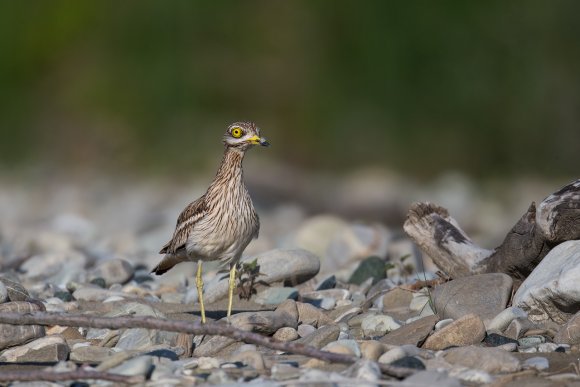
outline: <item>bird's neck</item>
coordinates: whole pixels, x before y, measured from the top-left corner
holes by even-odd
[[[211,186],[217,186],[221,183],[236,181],[242,182],[243,173],[242,168],[242,164],[245,152],[234,148],[226,148],[221,164]]]

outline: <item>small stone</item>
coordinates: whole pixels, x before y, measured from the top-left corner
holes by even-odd
[[[508,328],[504,332],[506,336],[516,340],[520,339],[525,333],[533,327],[533,323],[532,323],[526,318],[516,318],[509,324]]]
[[[360,285],[369,278],[373,278],[373,284],[380,280],[386,278],[386,269],[384,260],[376,256],[372,256],[367,258],[361,262],[348,281],[348,282],[353,284]]]
[[[434,327],[436,331],[440,330],[445,327],[449,325],[455,321],[456,320],[449,318],[451,319],[445,319],[438,322]]]
[[[554,338],[554,342],[564,344],[568,344],[572,345],[576,344],[580,344],[580,312],[577,312],[569,321],[560,328]]]
[[[287,380],[296,379],[300,376],[300,369],[296,367],[286,363],[277,363],[272,365],[271,370],[271,376],[273,380],[278,381],[283,381]]]
[[[254,302],[261,305],[278,305],[287,299],[292,299],[294,300],[298,298],[298,291],[296,288],[286,287],[268,287],[262,291],[255,297]]]
[[[297,323],[290,314],[273,311],[262,311],[258,312],[242,312],[231,316],[230,321],[231,325],[242,330],[256,332],[266,334],[272,334],[282,327],[296,327]]]
[[[428,306],[429,308],[432,301],[432,296],[427,290],[423,290],[420,292],[413,293],[413,297],[409,305],[409,309],[412,311],[418,312],[425,310]]]
[[[321,257],[325,257],[329,245],[337,233],[349,225],[344,220],[332,215],[318,215],[309,218],[297,229],[294,240],[294,244],[299,247],[308,250]],[[332,261],[328,263],[329,269],[334,269]],[[326,259],[323,263],[323,269],[326,265]]]
[[[288,314],[290,318],[298,323],[299,319],[299,315],[298,311],[297,304],[294,300],[288,299],[279,304],[275,311],[279,313],[284,313]]]
[[[360,343],[360,348],[362,357],[373,361],[377,361],[382,354],[385,353],[385,346],[381,343],[375,340],[365,340]]]
[[[9,277],[5,275],[0,275],[0,281],[5,287],[7,291],[8,295],[8,300],[13,301],[26,301],[30,296],[28,292],[20,283],[17,279]]]
[[[55,290],[54,297],[55,297],[65,302],[71,302],[73,299],[71,292],[58,290],[56,292]]]
[[[496,348],[486,348],[471,346],[465,347],[447,349],[443,355],[445,361],[452,364],[479,370],[491,373],[506,373],[519,371],[521,367],[519,360],[513,356],[506,352]]]
[[[518,344],[518,341],[498,334],[492,333],[485,337],[484,342],[487,346],[492,347],[496,347],[511,343],[516,344]]]
[[[510,324],[514,319],[521,318],[527,318],[527,313],[520,308],[516,307],[509,307],[498,314],[487,326],[487,331],[495,331],[502,332],[507,329]]]
[[[443,387],[461,387],[462,385],[458,379],[450,377],[445,373],[432,370],[427,371],[423,371],[415,373],[405,379],[404,383],[410,386],[419,387],[430,387],[434,386]]]
[[[216,369],[220,367],[220,363],[218,359],[210,357],[200,357],[196,360],[198,360],[198,368],[202,370],[207,370]]]
[[[513,298],[513,305],[521,308],[527,312],[529,320],[536,322],[554,321],[559,324],[565,324],[578,310],[578,296],[580,292],[580,240],[569,240],[556,246],[548,253],[519,287]]]
[[[527,336],[529,337],[524,337],[518,340],[519,345],[520,349],[524,349],[529,348],[536,347],[541,344],[546,342],[546,338],[542,336]]]
[[[417,346],[421,345],[432,331],[438,320],[438,316],[434,315],[421,318],[410,323],[406,324],[382,337],[380,341],[385,344],[398,345],[411,344]]]
[[[336,284],[336,276],[334,275],[329,275],[318,283],[314,288],[316,291],[323,290],[331,289],[335,288]]]
[[[378,362],[384,364],[390,364],[406,356],[407,356],[407,354],[404,348],[400,347],[395,347],[384,353],[379,357]]]
[[[416,357],[412,356],[406,356],[390,363],[392,366],[401,367],[419,370],[425,370],[425,364],[420,360]]]
[[[10,347],[27,343],[33,340],[45,336],[45,331],[44,327],[36,325],[22,325],[0,324],[0,350]],[[28,313],[40,311],[44,311],[44,308],[40,305],[34,303],[22,301],[14,301],[0,304],[0,313]]]
[[[299,302],[296,303],[298,314],[298,322],[304,324],[308,324],[317,327],[331,323],[333,321],[325,315],[323,311],[316,307],[310,304]]]
[[[126,260],[118,258],[113,259],[101,263],[96,267],[92,273],[92,277],[99,277],[104,279],[107,287],[113,284],[123,284],[129,281],[132,277],[134,273],[134,269],[132,264]]]
[[[8,302],[9,300],[8,290],[4,284],[5,283],[0,282],[0,304],[3,303]]]
[[[337,340],[340,333],[340,327],[337,325],[325,325],[306,337],[303,337],[293,342],[299,344],[304,344],[312,346],[319,349],[323,347],[329,343]]]
[[[279,329],[274,333],[273,338],[278,341],[285,342],[289,342],[298,339],[299,335],[296,329],[295,329],[291,327],[283,327]]]
[[[297,327],[297,332],[300,337],[305,337],[311,334],[316,331],[316,328],[313,326],[309,324],[302,324]]]
[[[153,365],[153,361],[152,356],[148,355],[143,355],[130,359],[116,367],[109,370],[110,373],[123,375],[128,376],[145,376],[149,374]]]
[[[453,280],[449,282],[436,286],[432,294],[436,311],[443,319],[448,318],[458,319],[468,314],[476,314],[482,319],[492,319],[505,309],[507,303],[511,295],[513,280],[508,275],[501,273],[488,273],[459,278]]]
[[[354,340],[345,339],[347,340],[338,340],[330,343],[323,347],[322,350],[334,353],[343,354],[357,357],[361,357],[361,351],[359,346],[357,342]]]
[[[21,346],[11,348],[3,352],[0,357],[0,361],[8,362],[35,363],[56,362],[66,360],[70,352],[67,344],[63,338],[59,336],[47,336]]]
[[[484,338],[486,333],[484,324],[480,317],[474,314],[469,314],[435,332],[427,338],[424,344],[424,348],[434,350],[440,350],[454,346],[462,346],[480,343]]]
[[[390,290],[382,297],[382,309],[384,313],[394,312],[398,313],[403,312],[403,313],[408,311],[412,300],[413,300],[413,292],[397,287]]]
[[[95,301],[102,302],[109,298],[113,296],[128,297],[130,296],[124,293],[111,290],[94,287],[83,287],[78,289],[73,292],[73,296],[75,300],[90,301]]]
[[[375,382],[381,379],[382,375],[380,368],[376,362],[365,359],[359,360],[344,371],[343,374],[348,377],[352,380],[357,380],[361,384],[365,384],[365,382]]]
[[[373,316],[370,316],[364,319],[361,324],[361,327],[365,336],[368,337],[373,337],[382,336],[389,332],[390,332],[401,327],[401,325],[397,322],[390,316],[386,315],[377,315]]]
[[[97,277],[90,280],[89,283],[95,285],[99,288],[104,289],[107,287],[106,281],[104,278],[100,277]]]
[[[70,360],[81,363],[100,363],[110,358],[120,352],[118,352],[111,348],[95,346],[85,345],[82,346],[74,345],[70,353]]]
[[[27,277],[34,281],[42,281],[52,283],[62,287],[68,282],[75,280],[81,276],[87,263],[87,259],[83,254],[73,251],[58,253],[44,253],[33,256],[24,262],[19,268],[25,272]]]
[[[526,359],[522,365],[523,369],[535,369],[539,371],[543,371],[548,369],[549,367],[549,360],[543,357],[533,357]]]
[[[261,353],[255,350],[248,350],[236,354],[231,356],[229,360],[232,362],[240,362],[243,364],[251,367],[258,371],[262,371],[265,370],[265,364],[264,359]]]

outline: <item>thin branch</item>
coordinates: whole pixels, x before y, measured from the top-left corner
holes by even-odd
[[[333,363],[354,364],[358,359],[357,357],[323,351],[311,346],[289,342],[280,342],[262,335],[238,329],[230,325],[222,323],[205,323],[163,319],[151,317],[132,316],[124,317],[99,317],[87,315],[77,315],[56,313],[37,312],[24,314],[14,313],[0,313],[0,323],[16,325],[51,325],[98,328],[106,329],[142,328],[202,335],[212,335],[229,337],[241,341],[263,346],[272,349],[306,356]],[[415,372],[411,369],[378,363],[382,372],[387,375],[401,379]]]
[[[85,370],[83,369],[79,369],[74,371],[60,372],[56,372],[40,370],[14,371],[0,371],[0,382],[23,381],[46,381],[50,382],[84,380],[103,380],[117,383],[134,384],[143,382],[143,376],[128,376],[103,372]]]

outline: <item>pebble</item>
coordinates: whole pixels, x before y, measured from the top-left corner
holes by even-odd
[[[359,381],[360,385],[366,382],[373,382],[377,381],[381,379],[382,375],[381,371],[377,363],[366,359],[359,360],[344,371],[343,374],[353,380]]]
[[[44,253],[33,256],[27,260],[19,268],[25,273],[26,277],[33,281],[42,281],[54,284],[63,288],[68,282],[78,280],[84,272],[84,269],[87,263],[87,259],[83,254],[72,251],[58,253]],[[66,271],[61,269],[66,267]]]
[[[522,368],[527,369],[535,369],[539,371],[543,371],[548,369],[549,367],[549,360],[543,357],[533,357],[525,360],[522,365]]]
[[[383,227],[378,225],[351,224],[346,227],[338,231],[334,236],[327,249],[327,257],[325,262],[328,262],[331,272],[335,272],[337,268],[341,268],[346,266],[351,263],[364,259],[371,264],[367,266],[365,263],[364,273],[362,270],[360,274],[354,274],[349,282],[359,284],[368,278],[373,278],[377,280],[385,278],[386,274],[384,261],[380,259],[373,259],[374,263],[370,263],[367,257],[386,257],[388,245],[392,238],[390,233]],[[380,261],[383,265],[377,265]],[[380,269],[376,271],[372,269]]]
[[[413,374],[404,380],[404,384],[409,386],[420,387],[430,387],[434,386],[443,387],[461,387],[462,385],[460,381],[456,378],[449,377],[447,373],[434,371],[435,370],[429,370],[425,371],[421,371]]]
[[[487,324],[487,331],[495,331],[502,332],[508,328],[512,321],[519,318],[523,319],[527,318],[527,313],[523,309],[516,307],[509,307],[501,312],[493,318],[489,324]]]
[[[486,333],[484,324],[480,317],[474,314],[468,314],[439,330],[434,332],[432,335],[427,338],[424,344],[425,348],[433,350],[440,350],[454,346],[463,346],[480,343],[484,338]]]
[[[333,274],[327,276],[321,280],[315,285],[314,289],[317,291],[324,290],[333,289],[336,287],[337,281],[336,276]]]
[[[8,302],[9,300],[8,290],[4,284],[5,283],[0,282],[0,304],[3,303]]]
[[[318,329],[310,334],[295,341],[294,343],[299,344],[304,344],[312,346],[319,349],[332,342],[337,340],[339,336],[340,332],[340,327],[337,325],[327,325]]]
[[[371,256],[362,261],[352,275],[348,281],[350,283],[359,285],[368,279],[372,277],[372,282],[375,283],[382,279],[386,278],[386,267],[385,269],[386,262],[382,259],[376,256]]]
[[[258,371],[262,371],[265,370],[265,363],[264,358],[262,354],[256,350],[246,350],[235,354],[230,357],[229,361],[234,362],[239,362],[245,365],[253,368]]]
[[[0,275],[0,281],[6,289],[8,296],[8,301],[26,301],[30,296],[28,292],[24,287],[17,279],[10,277],[6,275]]]
[[[397,287],[390,290],[382,296],[382,309],[384,313],[398,313],[402,312],[403,313],[407,312],[412,301],[414,297],[412,292],[407,290],[402,289]]]
[[[355,340],[345,339],[341,340],[338,340],[330,343],[324,346],[322,350],[334,353],[343,354],[357,357],[361,357],[361,350],[358,344]]]
[[[440,321],[436,323],[434,329],[438,331],[439,330],[453,323],[454,319],[449,318],[449,319],[440,320]]]
[[[533,327],[533,324],[526,318],[516,318],[509,324],[508,328],[504,332],[506,336],[517,340],[522,337],[525,333]]]
[[[415,356],[406,356],[392,362],[391,365],[397,367],[402,367],[412,369],[421,370],[425,370],[425,364]]]
[[[402,325],[395,321],[391,316],[385,315],[374,315],[367,317],[362,321],[361,326],[363,333],[366,337],[372,337],[383,336],[387,333],[397,329]]]
[[[404,357],[408,356],[408,355],[404,348],[400,347],[395,347],[382,354],[378,359],[378,362],[384,364],[390,364]]]
[[[560,328],[554,338],[554,342],[558,343],[574,345],[575,344],[580,344],[580,312],[578,312]]]
[[[304,324],[308,324],[317,327],[332,323],[333,322],[330,318],[325,315],[323,311],[316,307],[312,305],[307,303],[297,302],[296,306],[298,313],[298,322]]]
[[[116,367],[112,368],[107,372],[128,376],[144,376],[150,373],[153,366],[153,360],[152,356],[147,355],[143,355],[130,359]]]
[[[519,360],[512,355],[506,352],[496,348],[486,348],[471,346],[455,348],[447,349],[442,355],[448,363],[465,367],[484,371],[490,373],[506,373],[519,371],[521,367]]]
[[[524,337],[518,340],[518,342],[520,349],[524,349],[534,347],[536,347],[541,344],[546,342],[546,341],[545,337],[541,336],[527,336],[529,337]]]
[[[512,343],[514,344],[518,344],[518,341],[495,333],[490,333],[492,334],[489,334],[485,337],[484,342],[487,346],[494,347],[502,346],[503,345]]]
[[[476,314],[483,320],[491,320],[504,310],[511,295],[513,280],[508,275],[499,273],[492,273],[488,274],[480,274],[456,279],[440,285],[436,286],[432,294],[433,301],[435,309],[442,319],[450,318],[457,319],[469,314]]]
[[[312,326],[314,325],[306,324],[302,324],[297,327],[297,334],[301,337],[305,337],[311,334],[316,331],[316,327]]]
[[[99,278],[103,278],[107,287],[113,284],[124,284],[127,282],[133,277],[134,271],[133,265],[125,259],[115,258],[102,262],[92,271],[91,276]]]
[[[254,302],[261,305],[278,305],[287,299],[291,299],[296,300],[298,297],[298,289],[291,287],[268,287],[262,291],[254,298]]]
[[[282,327],[275,332],[273,336],[275,340],[284,342],[288,342],[296,340],[299,336],[297,330],[291,327]],[[315,329],[314,327],[311,328]]]
[[[74,345],[71,350],[70,355],[70,360],[81,363],[100,363],[114,356],[120,352],[111,348],[96,346],[88,345],[89,343],[85,345]]]
[[[397,345],[412,344],[418,346],[422,344],[432,331],[438,320],[438,316],[435,315],[431,316],[423,317],[406,324],[395,330],[390,332],[380,339],[381,342],[386,344]]]
[[[521,308],[527,312],[529,320],[536,322],[554,321],[559,324],[566,324],[577,310],[578,298],[580,291],[580,240],[563,242],[552,249],[525,280],[518,289],[513,298],[513,305]]]
[[[7,362],[34,363],[55,362],[67,360],[70,351],[66,341],[60,336],[54,335],[56,336],[48,336],[37,339],[27,344],[20,346],[11,348],[3,352],[0,356],[0,361]]]
[[[36,325],[20,325],[0,324],[0,350],[11,347],[27,343],[33,340],[45,336],[45,331],[44,327]],[[14,301],[0,304],[0,313],[28,313],[40,311],[43,311],[44,308],[35,303],[26,302],[24,301]]]
[[[382,354],[385,353],[385,347],[382,343],[375,340],[365,340],[360,343],[361,356],[366,359],[374,361],[377,361]]]

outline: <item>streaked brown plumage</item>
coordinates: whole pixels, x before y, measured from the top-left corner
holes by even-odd
[[[231,313],[231,300],[235,275],[235,267],[248,243],[259,235],[259,219],[243,181],[242,163],[246,150],[255,145],[269,146],[268,142],[260,136],[260,131],[253,123],[239,122],[229,126],[223,138],[225,152],[217,174],[205,194],[185,208],[178,218],[173,237],[159,252],[166,255],[152,272],[159,275],[164,273],[180,262],[198,260],[198,274],[197,283],[202,313],[202,322],[205,318],[202,293],[201,266],[203,261],[219,260],[223,264],[230,264],[230,298],[228,308],[228,317]]]

